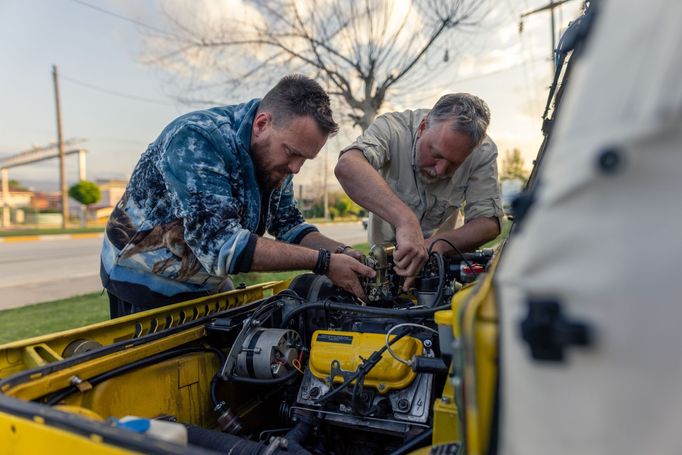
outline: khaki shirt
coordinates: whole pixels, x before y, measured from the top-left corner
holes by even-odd
[[[503,215],[497,180],[497,148],[493,141],[487,136],[455,172],[452,177],[429,184],[423,183],[418,177],[415,165],[417,130],[420,122],[429,113],[428,109],[381,114],[355,142],[342,150],[340,155],[351,149],[358,149],[386,181],[395,194],[414,212],[420,221],[423,234],[427,238],[439,231],[454,228],[460,207],[464,206],[464,222],[483,217],[495,217],[501,225]],[[390,224],[371,212],[368,227],[369,244],[395,241],[395,230]]]

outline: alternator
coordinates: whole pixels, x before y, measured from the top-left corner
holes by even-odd
[[[293,330],[257,328],[245,337],[237,359],[237,375],[260,379],[271,379],[283,376],[293,369],[293,361],[298,358],[303,343],[299,334]]]

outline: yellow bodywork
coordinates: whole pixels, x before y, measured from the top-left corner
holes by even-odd
[[[273,282],[177,304],[81,328],[0,346],[0,379],[68,358],[76,346],[90,344],[96,347],[131,341],[120,349],[57,369],[37,372],[27,380],[5,383],[0,391],[6,398],[28,401],[49,395],[70,385],[76,376],[82,383],[82,390],[69,396],[55,408],[74,418],[98,420],[129,415],[151,418],[166,414],[207,427],[214,425],[216,416],[212,409],[209,390],[212,376],[219,366],[217,357],[212,352],[196,352],[169,359],[110,379],[94,388],[88,388],[89,379],[116,368],[180,346],[201,343],[206,336],[205,324],[191,326],[191,322],[212,314],[247,305],[286,288],[287,282]],[[437,390],[433,410],[433,446],[462,441],[468,455],[485,454],[490,439],[497,380],[497,318],[493,285],[494,262],[492,270],[472,285],[462,288],[452,299],[452,309],[435,315],[437,325],[451,327],[456,343],[450,375],[442,390]],[[0,408],[0,455],[20,453],[68,453],[123,454],[132,451],[106,443],[96,431],[83,435],[49,425],[37,415],[15,415]],[[355,371],[360,363],[385,344],[385,335],[353,332],[318,331],[313,334],[309,363],[312,374],[323,380],[329,378],[333,360],[343,371]],[[382,393],[407,387],[417,376],[410,368],[386,353],[363,382]],[[252,396],[236,394],[229,386],[222,391],[240,418],[246,421],[257,418]],[[422,343],[413,337],[404,337],[391,347],[397,356],[406,360],[423,353]],[[177,326],[188,323],[186,328],[140,344],[133,343],[139,337]],[[333,381],[340,382],[344,379],[337,375]]]
[[[206,334],[204,323],[140,344],[134,344],[135,338],[219,312],[249,304],[287,288],[287,282],[271,282],[160,308],[81,328],[21,341],[0,346],[0,376],[4,377],[64,359],[69,347],[86,341],[104,346],[130,339],[130,344],[108,354],[95,356],[66,367],[33,374],[27,380],[4,384],[1,391],[3,403],[11,402],[16,405],[45,396],[69,386],[75,376],[81,381],[78,392],[71,394],[51,410],[62,412],[64,421],[79,419],[101,422],[110,417],[120,418],[127,415],[151,418],[167,415],[208,427],[215,424],[215,415],[210,398],[210,381],[219,367],[218,357],[212,352],[195,352],[175,357],[111,378],[94,388],[89,387],[89,379],[111,370],[168,350],[190,344],[199,345]],[[89,434],[82,434],[52,425],[37,413],[30,410],[20,414],[7,413],[5,406],[0,406],[0,455],[38,453],[126,454],[135,452],[106,442],[104,436],[95,430]],[[224,397],[229,400],[237,414],[245,421],[255,419],[253,397],[238,394],[229,385],[222,390]],[[164,442],[156,441],[158,447],[177,451]],[[141,435],[131,433],[130,439],[146,439]]]
[[[310,354],[309,367],[313,375],[320,379],[329,378],[332,362],[338,361],[340,370],[354,372],[362,362],[386,344],[386,336],[382,334],[318,330],[313,334]],[[415,379],[416,373],[407,365],[398,361],[386,352],[380,361],[369,373],[365,378],[364,385],[377,388],[381,394],[389,391],[405,388]],[[392,351],[401,359],[410,360],[413,356],[421,354],[423,350],[422,343],[416,338],[405,336],[391,346]],[[344,378],[336,375],[333,380],[337,383],[343,382]]]
[[[13,374],[60,360],[67,356],[70,347],[86,340],[105,346],[122,341],[135,339],[145,335],[192,321],[211,314],[242,306],[286,289],[289,282],[277,281],[264,283],[237,290],[222,293],[143,312],[116,319],[61,332],[0,345],[0,378],[4,378]]]
[[[120,455],[136,453],[131,451],[102,443],[102,438],[95,434],[87,435],[80,435],[47,425],[40,418],[28,419],[5,413],[0,411],[0,455],[47,454],[86,454],[109,455]]]
[[[453,442],[465,441],[465,450],[467,455],[478,455],[486,453],[490,441],[498,375],[497,362],[498,319],[493,284],[494,273],[499,259],[499,253],[489,272],[479,278],[476,282],[461,289],[452,299],[452,311],[446,310],[434,316],[439,325],[450,323],[456,343],[450,375],[441,393],[441,397],[434,402],[434,424],[432,441],[434,445]]]

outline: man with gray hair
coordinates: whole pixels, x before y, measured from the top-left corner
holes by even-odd
[[[334,172],[349,197],[370,211],[368,234],[370,244],[393,241],[397,244],[394,256],[395,271],[406,278],[405,289],[409,288],[415,276],[427,259],[427,249],[433,245],[433,250],[446,254],[455,253],[447,241],[463,251],[472,250],[499,235],[503,213],[497,185],[497,147],[486,134],[490,118],[489,108],[483,100],[470,94],[460,93],[444,95],[432,109],[409,110],[381,115],[373,123],[354,143],[343,149]],[[458,212],[464,206],[464,225],[455,229]]]

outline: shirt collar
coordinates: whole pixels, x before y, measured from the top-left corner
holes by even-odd
[[[245,103],[239,111],[235,112],[235,120],[239,125],[237,132],[238,143],[248,152],[250,152],[250,144],[253,124],[261,99],[254,99],[246,103]]]

